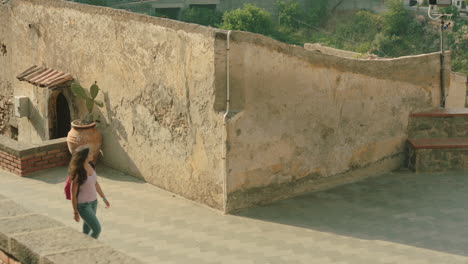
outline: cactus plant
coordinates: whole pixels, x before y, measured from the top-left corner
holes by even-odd
[[[103,102],[96,100],[96,98],[100,90],[98,86],[96,80],[95,83],[91,85],[90,89],[90,96],[88,96],[85,89],[76,81],[74,81],[71,85],[71,89],[74,95],[79,98],[85,100],[86,107],[88,111],[88,113],[85,120],[84,121],[89,124],[95,121],[93,113],[94,105],[96,105],[99,107],[103,107]]]

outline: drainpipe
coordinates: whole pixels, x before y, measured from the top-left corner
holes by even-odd
[[[223,150],[222,150],[224,170],[223,189],[223,196],[224,194],[223,205],[224,212],[226,215],[227,205],[227,189],[228,167],[227,153],[228,143],[228,129],[227,122],[228,116],[230,112],[230,37],[232,32],[230,29],[227,34],[226,60],[226,110],[224,116],[223,115],[224,135]]]
[[[440,107],[445,108],[446,93],[445,80],[445,71],[446,73],[445,65],[445,61],[446,61],[445,57],[444,36],[445,25],[444,20],[444,16],[441,17],[441,21],[440,30],[441,30],[440,34],[441,42],[440,41],[441,54],[440,61],[441,59],[440,79],[441,83],[440,84],[441,88],[441,92]]]

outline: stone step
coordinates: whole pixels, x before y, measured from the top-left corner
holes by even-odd
[[[458,109],[442,109],[434,109],[430,111],[411,114],[408,127],[408,134],[409,138],[417,139],[420,138],[440,138],[463,137],[468,137],[468,108]]]
[[[416,172],[431,172],[454,171],[468,171],[468,137],[464,138],[430,138],[408,139],[408,155],[407,164],[410,169]]]

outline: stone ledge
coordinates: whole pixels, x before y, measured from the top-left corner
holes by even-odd
[[[57,149],[62,148],[66,145],[66,138],[61,138],[50,140],[45,141],[39,144],[30,144],[22,142],[16,141],[7,137],[0,135],[0,150],[20,158],[38,153]]]
[[[39,144],[30,144],[18,142],[0,135],[0,169],[5,170],[17,175],[24,176],[31,173],[42,170],[69,164],[70,155],[67,144],[66,138],[62,138],[45,141]]]
[[[141,262],[118,251],[86,235],[71,228],[65,226],[61,223],[46,216],[34,213],[27,210],[10,200],[4,200],[0,202],[0,250],[12,256],[23,264],[34,264],[38,263],[57,264],[64,264],[85,263],[90,264],[113,263],[117,264],[122,263],[133,263],[137,264]],[[85,251],[87,255],[80,255]]]
[[[54,264],[58,263],[75,264],[89,263],[98,264],[108,264],[112,263],[127,264],[131,264],[138,263],[134,261],[136,260],[130,258],[124,254],[120,252],[116,251],[111,248],[107,247],[100,247],[96,248],[90,248],[80,249],[73,251],[51,255],[46,256],[41,264]]]
[[[34,214],[5,218],[0,218],[0,248],[5,250],[9,248],[9,240],[11,235],[15,234],[32,232],[33,231],[62,226],[64,225],[54,220],[42,215]]]

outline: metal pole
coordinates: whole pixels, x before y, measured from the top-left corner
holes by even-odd
[[[441,51],[441,59],[440,57],[441,65],[440,73],[441,89],[441,97],[440,106],[444,108],[445,106],[445,57],[444,38],[444,16],[442,16],[441,19],[440,33],[441,43],[440,47]]]

